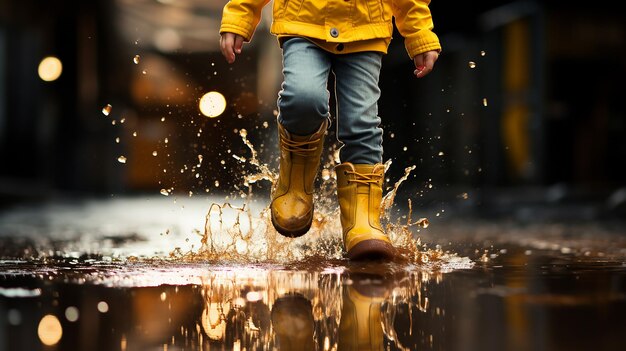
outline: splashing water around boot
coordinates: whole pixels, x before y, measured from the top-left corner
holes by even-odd
[[[227,203],[211,205],[206,216],[204,232],[202,234],[201,247],[195,252],[186,252],[176,251],[171,253],[172,257],[185,260],[254,262],[272,262],[281,263],[298,261],[313,257],[335,260],[343,258],[342,231],[339,219],[339,209],[336,198],[336,175],[333,169],[336,162],[338,150],[334,145],[327,156],[323,156],[321,174],[318,180],[319,185],[314,196],[316,209],[311,228],[305,236],[293,239],[282,236],[272,227],[268,205],[256,212],[251,208],[252,186],[259,181],[269,181],[273,186],[277,179],[277,174],[271,170],[269,166],[258,159],[258,154],[253,145],[248,139],[246,130],[242,129],[239,134],[251,153],[249,158],[233,155],[239,162],[253,166],[256,172],[243,175],[243,185],[248,191],[240,190],[241,197],[247,199],[241,207]],[[455,257],[455,254],[444,252],[439,248],[429,249],[417,236],[421,228],[428,228],[429,222],[425,217],[413,222],[412,215],[412,205],[409,199],[409,212],[404,223],[393,219],[390,213],[400,186],[409,176],[416,166],[410,166],[405,169],[405,173],[382,199],[380,217],[388,236],[399,254],[397,260],[420,264],[435,264],[439,261]],[[391,160],[385,162],[385,172],[390,168]]]

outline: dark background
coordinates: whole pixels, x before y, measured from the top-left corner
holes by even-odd
[[[249,158],[250,153],[237,133],[244,127],[263,161],[275,167],[275,101],[280,82],[280,51],[264,22],[235,64],[229,66],[218,52],[218,29],[224,0],[13,1],[0,0],[0,204],[7,205],[23,200],[40,201],[61,196],[104,196],[134,194],[158,194],[162,188],[181,194],[225,196],[237,191],[243,174],[255,168],[238,162],[233,155]],[[480,214],[525,213],[529,216],[544,216],[554,212],[567,218],[623,217],[626,212],[626,119],[623,89],[619,88],[626,78],[626,23],[617,3],[603,3],[601,7],[579,6],[567,1],[505,1],[457,2],[432,1],[431,6],[436,30],[444,48],[433,74],[416,81],[400,35],[396,32],[383,66],[379,108],[385,130],[385,159],[393,160],[388,176],[391,184],[403,174],[405,167],[416,165],[400,197],[411,198],[416,206],[447,206]],[[225,112],[216,118],[206,118],[198,111],[198,100],[206,91],[220,91],[229,103]],[[46,56],[57,56],[64,65],[58,80],[46,83],[37,76],[38,63]],[[107,117],[100,110],[111,103],[112,111]],[[258,192],[266,192],[269,186],[259,183]],[[120,155],[128,158],[126,163],[117,162]],[[138,64],[132,63],[135,55],[141,56]]]

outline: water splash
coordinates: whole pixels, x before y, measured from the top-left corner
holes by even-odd
[[[273,187],[278,177],[268,164],[260,162],[258,152],[248,138],[247,129],[240,129],[239,134],[250,153],[249,157],[233,155],[241,164],[253,166],[253,171],[242,172],[244,188],[236,187],[240,193],[231,197],[246,199],[242,205],[235,205],[228,202],[220,204],[214,202],[209,208],[205,219],[204,232],[196,231],[201,237],[201,246],[197,249],[184,252],[178,248],[169,254],[173,259],[196,261],[258,262],[275,263],[302,261],[316,256],[328,260],[343,260],[342,228],[339,219],[340,210],[336,198],[336,175],[334,171],[338,150],[337,146],[332,146],[322,161],[321,175],[317,180],[317,190],[314,195],[315,212],[311,228],[307,234],[299,238],[293,239],[282,236],[274,229],[271,223],[269,206],[254,211],[252,207],[253,185],[261,181],[269,181]],[[405,173],[382,199],[380,216],[383,224],[392,242],[400,254],[398,261],[414,263],[433,266],[454,258],[456,254],[444,252],[439,248],[429,249],[417,235],[421,229],[427,228],[429,224],[427,218],[412,219],[413,211],[412,204],[409,199],[409,211],[406,221],[392,218],[391,211],[401,184],[407,180],[415,166],[405,167]],[[386,173],[392,164],[389,159],[384,166]]]

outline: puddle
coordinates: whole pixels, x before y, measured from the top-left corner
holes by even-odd
[[[0,350],[27,350],[47,348],[67,350],[338,350],[357,348],[369,350],[562,350],[621,350],[626,332],[626,239],[618,229],[604,229],[598,224],[538,224],[525,226],[501,221],[439,221],[420,233],[430,249],[451,254],[434,262],[352,263],[340,257],[313,256],[296,260],[243,261],[170,256],[172,246],[181,246],[181,251],[200,252],[205,211],[212,199],[187,199],[173,204],[170,198],[123,199],[44,205],[5,212],[0,221],[1,244],[0,275]],[[131,218],[124,209],[136,208]],[[150,235],[157,230],[163,235]]]

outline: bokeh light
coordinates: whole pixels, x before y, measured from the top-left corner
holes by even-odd
[[[199,108],[202,114],[206,116],[211,118],[216,117],[222,114],[226,107],[226,101],[224,96],[220,93],[215,91],[211,91],[203,95],[200,100],[199,104]]]
[[[41,341],[45,345],[50,346],[54,345],[58,343],[62,336],[62,327],[57,317],[53,315],[45,315],[41,320],[38,327],[38,335]]]
[[[53,81],[59,78],[62,72],[62,63],[58,58],[51,56],[44,58],[40,63],[38,67],[38,71],[39,77],[43,80],[48,82]]]
[[[68,321],[72,322],[76,322],[79,318],[80,313],[79,312],[78,308],[73,306],[69,306],[71,307],[66,308],[65,312],[65,316]]]
[[[98,311],[102,313],[106,313],[109,311],[109,307],[107,303],[104,301],[100,301],[97,305],[97,307]]]

